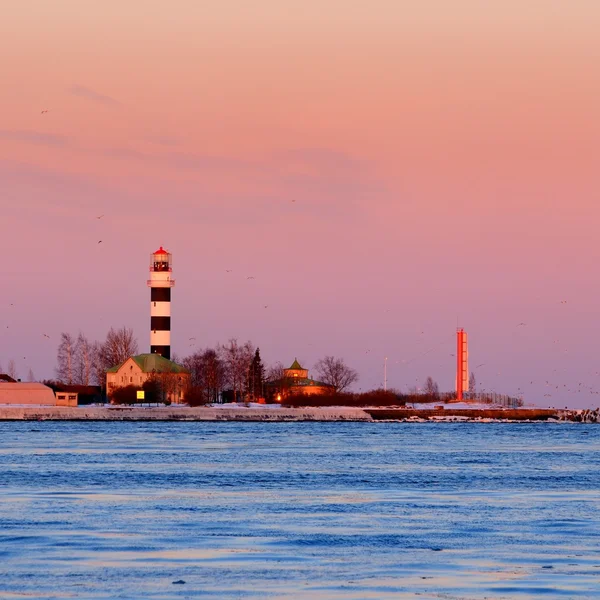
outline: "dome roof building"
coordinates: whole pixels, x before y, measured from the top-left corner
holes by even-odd
[[[286,397],[296,395],[309,395],[330,394],[335,392],[334,386],[315,380],[309,376],[309,371],[302,366],[296,358],[288,369],[283,369],[283,377],[277,380],[266,383],[269,392],[278,401],[283,401]]]

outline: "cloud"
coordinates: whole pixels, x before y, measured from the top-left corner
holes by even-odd
[[[132,148],[124,147],[111,147],[98,150],[99,153],[112,158],[139,160],[143,162],[151,162],[161,165],[186,170],[224,170],[257,169],[262,165],[242,158],[215,155],[173,151],[157,153],[149,153]]]
[[[78,85],[74,85],[69,90],[73,95],[90,100],[105,105],[120,105],[121,103],[117,100],[109,96],[102,94],[91,89],[83,86]]]
[[[36,131],[16,130],[0,130],[0,139],[22,142],[41,145],[58,146],[66,146],[69,140],[66,136],[49,133]]]
[[[309,147],[307,148],[297,148],[278,151],[274,156],[275,159],[285,164],[289,167],[294,167],[301,166],[315,168],[319,170],[326,170],[338,172],[354,172],[358,170],[364,171],[367,166],[366,162],[344,152],[328,148]]]
[[[164,146],[177,146],[180,144],[180,140],[178,138],[164,135],[149,135],[145,136],[144,140],[153,144]]]

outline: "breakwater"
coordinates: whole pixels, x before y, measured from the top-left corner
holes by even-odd
[[[509,409],[498,408],[480,409],[430,409],[377,408],[364,410],[375,420],[392,420],[423,419],[427,420],[436,419],[454,419],[461,420],[465,419],[474,420],[484,419],[520,421],[541,421],[550,419],[559,420],[575,420],[563,418],[566,411],[559,411],[555,409],[539,409],[531,408]]]
[[[348,407],[312,408],[287,408],[279,407],[271,408],[221,407],[217,408],[207,407],[127,407],[123,406],[113,407],[100,406],[60,407],[34,407],[0,406],[0,421],[43,421],[47,420],[60,421],[213,421],[372,421],[372,417],[364,410]]]
[[[230,407],[190,407],[82,406],[78,407],[18,406],[0,406],[0,421],[193,421],[247,421],[251,422],[336,421],[476,421],[486,420],[507,421],[569,421],[589,423],[600,422],[600,409],[566,410],[530,408],[510,409],[503,408],[475,409],[412,409],[395,407],[383,408],[317,407],[288,408],[279,406],[259,408],[238,406]]]

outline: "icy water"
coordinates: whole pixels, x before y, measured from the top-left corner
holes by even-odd
[[[600,598],[600,426],[579,424],[225,423],[119,423],[1,422],[0,427],[0,598],[365,598]]]

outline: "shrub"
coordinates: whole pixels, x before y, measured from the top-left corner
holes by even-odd
[[[293,395],[286,398],[282,403],[284,406],[297,407],[306,407],[310,406],[314,407],[337,406],[359,407],[374,406],[401,406],[405,405],[405,399],[394,391],[374,390],[368,392],[357,394],[346,393],[315,395]]]
[[[119,387],[114,390],[111,395],[111,402],[118,405],[135,404],[137,401],[137,393],[141,388],[137,387],[133,385],[128,385],[123,387]]]
[[[208,401],[204,388],[195,386],[189,388],[186,392],[184,396],[184,402],[188,404],[189,406],[194,407],[206,405]]]

